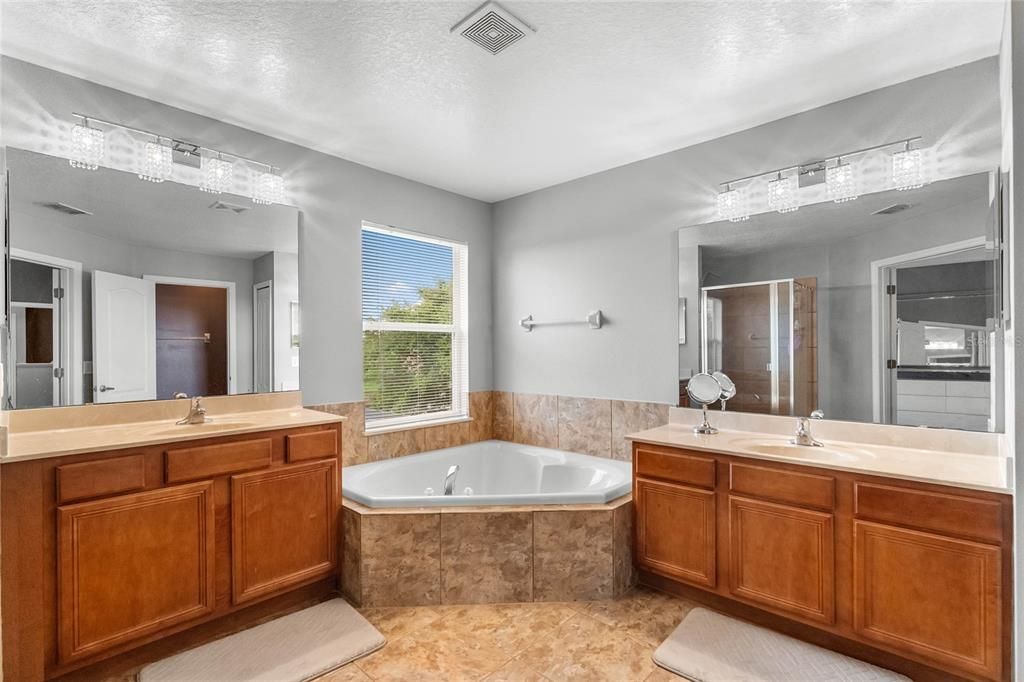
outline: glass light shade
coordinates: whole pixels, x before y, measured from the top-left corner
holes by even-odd
[[[730,189],[720,192],[717,196],[717,205],[719,218],[723,220],[728,220],[731,222],[740,222],[749,219],[749,214],[747,193],[745,189]]]
[[[216,194],[228,192],[232,189],[234,170],[234,164],[230,161],[217,157],[211,157],[203,156],[201,163],[202,178],[200,186],[200,190]]]
[[[796,173],[786,176],[781,176],[774,180],[769,180],[767,188],[769,209],[782,213],[795,212],[799,207],[799,179]]]
[[[899,190],[907,190],[921,187],[924,183],[923,179],[922,158],[920,149],[906,149],[892,154],[892,178],[895,188]]]
[[[75,125],[72,129],[70,166],[77,168],[92,170],[96,170],[103,161],[105,152],[105,135],[102,130],[91,128],[83,123]]]
[[[838,165],[826,168],[826,190],[828,198],[836,203],[840,203],[854,200],[858,198],[856,174],[852,166],[848,164],[836,164]]]
[[[159,183],[171,178],[173,166],[172,149],[168,146],[157,141],[146,142],[143,152],[142,169],[138,176],[142,180]]]
[[[252,199],[254,203],[262,205],[277,204],[282,204],[284,200],[284,188],[282,176],[267,170],[266,172],[256,172],[253,177],[252,186],[253,194]]]

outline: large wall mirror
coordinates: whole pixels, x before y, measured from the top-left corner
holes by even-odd
[[[695,371],[723,371],[733,379],[738,391],[727,407],[745,412],[807,416],[817,411],[832,419],[983,431],[1003,431],[1002,323],[998,172],[939,180],[914,189],[879,191],[842,203],[827,201],[803,206],[793,213],[764,212],[741,222],[718,222],[680,230],[680,384]]]
[[[4,407],[11,409],[291,390],[299,389],[298,209],[280,205],[255,205],[250,199],[228,194],[211,194],[176,182],[147,183],[131,173],[101,167],[92,171],[73,168],[66,159],[10,148],[5,153],[9,176],[9,335]]]

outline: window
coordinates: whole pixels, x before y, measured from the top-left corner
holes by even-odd
[[[467,245],[364,223],[362,231],[362,283],[363,377],[367,430],[383,429],[468,416]]]

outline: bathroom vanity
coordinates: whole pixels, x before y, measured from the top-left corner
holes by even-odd
[[[99,676],[104,661],[120,654],[150,656],[193,645],[324,596],[337,589],[341,418],[297,407],[224,415],[207,424],[176,425],[173,421],[152,421],[11,434],[8,455],[0,460],[0,487],[4,508],[1,527],[4,677],[13,680],[53,679],[74,671]]]
[[[807,447],[808,463],[793,463],[799,452],[776,458],[755,450],[751,433],[725,432],[715,436],[696,436],[684,425],[671,425],[633,435],[635,527],[635,559],[642,583],[707,601],[720,608],[738,607],[740,615],[896,669],[900,661],[875,655],[863,645],[972,680],[1007,680],[1010,674],[1012,498],[998,486],[1000,458],[950,454],[950,458],[974,457],[978,468],[991,467],[992,484],[943,484],[910,480],[916,454],[904,448],[864,446],[859,461],[835,455],[835,466],[825,465],[829,455],[816,455]],[[940,460],[917,475],[931,479],[947,475]],[[874,473],[861,463],[870,456],[875,458]],[[918,669],[902,669],[918,680]]]

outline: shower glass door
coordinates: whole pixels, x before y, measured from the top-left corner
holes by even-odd
[[[794,318],[794,279],[708,287],[702,288],[702,369],[706,372],[722,371],[734,380],[738,394],[729,402],[737,411],[787,415],[794,414]]]

